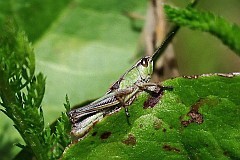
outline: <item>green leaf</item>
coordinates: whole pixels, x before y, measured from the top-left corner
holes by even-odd
[[[192,8],[184,9],[173,8],[165,4],[164,8],[167,15],[170,20],[178,25],[182,26],[186,26],[192,29],[197,30],[205,31],[210,33],[217,37],[226,45],[234,51],[239,55],[240,53],[240,47],[239,43],[240,39],[240,27],[235,24],[230,23],[221,17],[220,17],[208,12],[201,12],[197,10]]]
[[[149,95],[145,93],[141,94],[138,98],[129,108],[131,125],[128,125],[125,114],[123,110],[105,118],[94,127],[86,138],[75,144],[70,145],[63,156],[63,160],[72,159],[137,159],[231,159],[240,159],[240,153],[239,133],[240,127],[240,103],[239,99],[240,87],[240,73],[233,74],[221,74],[181,77],[165,81],[164,86],[174,86],[174,91],[165,91],[162,97],[155,107],[151,108],[143,109],[143,105]]]

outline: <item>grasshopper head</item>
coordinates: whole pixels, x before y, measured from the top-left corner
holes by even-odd
[[[153,72],[153,62],[152,57],[148,56],[144,57],[138,62],[137,67],[139,74],[141,78],[141,80],[146,81],[144,82],[149,82],[151,78],[151,76]]]

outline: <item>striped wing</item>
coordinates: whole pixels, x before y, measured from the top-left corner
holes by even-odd
[[[121,103],[116,99],[115,93],[111,93],[109,94],[108,94],[87,105],[80,108],[76,109],[73,110],[68,113],[70,117],[70,119],[72,123],[76,123],[87,117],[92,115],[98,112],[109,109],[109,108],[117,105]]]

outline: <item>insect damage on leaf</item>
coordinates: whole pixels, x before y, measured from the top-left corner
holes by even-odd
[[[164,144],[162,148],[166,151],[169,151],[180,152],[180,149],[176,148],[177,147],[173,147],[167,144],[165,144],[165,146]]]
[[[210,74],[212,73],[208,74],[196,75],[186,76],[182,76],[183,78],[192,79],[196,79],[200,77],[206,77],[215,76],[219,76],[228,78],[232,78],[236,76],[239,76],[240,74],[240,73],[236,72],[237,73],[214,73]]]
[[[144,107],[142,108],[146,109],[148,108],[152,108],[158,103],[160,99],[163,95],[165,90],[173,90],[173,87],[171,86],[163,87],[165,86],[159,86],[155,87],[151,87],[154,89],[146,91],[149,93],[149,96],[147,100],[145,101],[144,102]]]
[[[200,112],[199,114],[199,108],[206,103],[206,100],[202,99],[200,99],[193,105],[192,105],[191,109],[187,114],[188,117],[189,115],[190,119],[188,120],[181,120],[181,124],[185,127],[186,127],[190,124],[193,123],[202,124],[204,120],[203,121],[203,116]]]
[[[216,75],[229,78],[233,78],[235,76],[239,75],[239,73],[219,73]]]
[[[102,140],[108,139],[111,135],[112,133],[108,131],[107,131],[103,133],[102,133],[100,137]]]
[[[127,139],[126,139],[121,142],[127,145],[132,145],[132,146],[136,145],[137,141],[136,142],[136,138],[133,134],[129,134]]]
[[[95,132],[92,133],[92,136],[96,136],[97,134],[96,130]]]
[[[159,101],[163,94],[163,91],[159,88],[161,87],[159,87],[155,89],[155,93],[151,94],[149,94],[148,98],[145,102],[144,100],[144,104],[143,108],[145,109],[149,108],[153,108]]]
[[[196,75],[191,75],[189,76],[183,76],[183,78],[192,79],[196,79],[200,76]]]
[[[153,126],[155,130],[159,130],[161,127],[163,122],[159,119],[155,119],[157,120],[154,120]]]

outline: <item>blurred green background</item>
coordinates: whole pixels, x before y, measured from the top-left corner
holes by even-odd
[[[72,105],[78,104],[90,99],[94,99],[103,95],[111,84],[134,63],[129,60],[134,56],[139,38],[139,33],[131,29],[129,18],[128,19],[122,12],[132,12],[141,15],[145,15],[147,7],[148,0],[128,0],[124,1],[110,0],[93,0],[89,1],[79,0],[14,0],[8,1],[0,0],[0,23],[4,23],[4,20],[14,18],[20,28],[26,32],[35,49],[37,72],[42,72],[47,78],[46,92],[43,104],[44,113],[46,125],[51,124],[60,114],[64,109],[63,104],[65,99],[65,95],[68,94]],[[207,33],[191,30],[183,27],[174,39],[174,48],[181,74],[186,75],[216,72],[235,72],[240,70],[240,59],[227,47],[222,44],[218,39]],[[21,138],[6,115],[0,113],[1,119],[0,128],[0,155],[3,155],[2,159],[10,159],[21,149],[13,145],[17,142],[23,143]],[[229,21],[239,24],[240,4],[240,0],[214,0],[210,1],[204,0],[200,0],[196,8],[206,11],[210,11],[225,18]],[[175,5],[179,7],[185,7],[189,1],[175,0],[171,0],[164,3]]]

